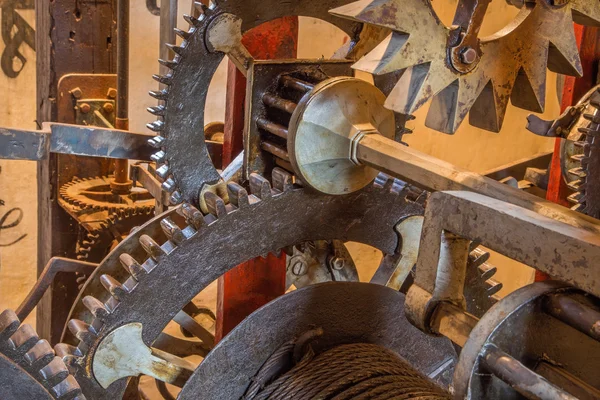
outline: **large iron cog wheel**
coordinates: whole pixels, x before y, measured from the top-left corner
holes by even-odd
[[[250,181],[250,194],[235,182],[228,185],[230,204],[226,205],[221,198],[211,193],[205,194],[210,213],[205,215],[187,203],[177,209],[186,221],[182,224],[164,215],[160,223],[164,231],[155,239],[143,234],[138,237],[146,255],[133,257],[117,248],[112,256],[113,263],[119,259],[123,266],[112,266],[95,271],[88,284],[99,280],[106,290],[100,299],[87,296],[82,301],[93,317],[91,324],[77,319],[69,322],[70,329],[79,342],[77,347],[58,345],[57,350],[71,367],[85,394],[94,399],[120,399],[127,386],[127,379],[119,379],[104,389],[94,377],[94,356],[105,337],[119,327],[136,322],[142,325],[142,338],[147,345],[152,345],[168,323],[206,286],[231,268],[246,260],[280,251],[284,248],[308,240],[337,240],[360,242],[377,248],[385,254],[392,255],[399,251],[399,238],[394,228],[402,218],[423,213],[422,206],[406,199],[409,188],[391,179],[383,186],[376,183],[358,192],[343,196],[329,196],[318,194],[292,184],[291,175],[280,170],[273,186],[266,179],[253,174]],[[118,272],[121,280],[104,273],[107,269]],[[299,212],[287,212],[293,207]]]
[[[454,133],[470,111],[469,124],[488,130],[498,132],[501,128],[509,100],[517,107],[537,112],[543,111],[545,104],[546,68],[558,73],[581,76],[582,69],[572,23],[600,26],[600,2],[591,0],[570,0],[557,2],[550,0],[521,1],[521,10],[512,22],[494,35],[480,39],[476,36],[488,2],[459,1],[453,24],[460,25],[459,29],[445,26],[437,16],[429,0],[362,0],[332,10],[333,14],[392,30],[391,34],[376,48],[356,63],[355,68],[377,75],[405,71],[388,98],[385,106],[400,113],[411,114],[430,100],[433,100],[425,122],[428,127],[447,133]],[[472,6],[477,7],[471,15]]]
[[[327,13],[330,9],[345,4],[348,0],[300,0],[289,2],[278,0],[265,0],[258,2],[235,0],[220,0],[207,7],[199,2],[195,2],[200,17],[184,16],[190,26],[189,31],[175,30],[183,40],[180,46],[170,46],[175,54],[174,60],[159,60],[171,71],[164,76],[154,75],[155,80],[165,86],[163,90],[149,92],[159,102],[159,106],[148,108],[149,112],[159,117],[157,121],[148,124],[148,128],[159,134],[149,142],[158,149],[153,158],[158,163],[157,175],[163,182],[163,189],[169,192],[172,205],[186,202],[197,205],[201,188],[204,184],[217,182],[220,177],[210,158],[205,141],[204,128],[204,109],[211,80],[225,53],[209,50],[206,43],[206,34],[211,23],[217,16],[227,13],[242,19],[241,29],[243,33],[265,22],[287,16],[303,16],[317,18],[333,24],[352,37],[339,56],[353,59],[361,56],[383,38],[384,29],[369,27],[364,29],[362,24],[335,17]],[[392,74],[376,81],[387,87],[389,79],[395,80],[396,76]]]
[[[30,325],[22,324],[14,312],[10,310],[6,310],[0,314],[0,397],[4,400],[33,399],[57,399],[62,400],[85,399],[75,379],[70,375],[66,366],[62,360],[56,356],[53,349],[46,340],[41,340]]]

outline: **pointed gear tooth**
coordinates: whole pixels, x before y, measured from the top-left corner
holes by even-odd
[[[172,77],[169,75],[163,75],[155,74],[152,76],[155,81],[156,81],[167,86],[170,86],[172,83]]]
[[[177,245],[184,241],[185,239],[183,232],[179,226],[168,217],[160,221],[161,228],[169,240],[173,241]]]
[[[187,31],[182,30],[178,28],[174,28],[175,33],[184,40],[188,40],[190,37],[191,35],[192,34]]]
[[[104,287],[115,299],[120,301],[122,299],[128,294],[128,290],[118,281],[110,275],[106,274],[102,274],[100,278],[101,283]]]
[[[183,17],[186,22],[191,26],[197,26],[197,25],[199,22],[200,21],[196,18],[190,15],[186,14],[184,14]]]
[[[162,121],[156,121],[146,124],[146,127],[151,130],[155,132],[162,132],[162,131],[164,128],[164,122]]]
[[[230,203],[239,208],[243,208],[249,206],[249,200],[247,191],[240,185],[234,182],[227,183],[227,187]]]
[[[39,339],[35,331],[29,324],[25,324],[20,326],[14,334],[10,337],[9,341],[11,342],[19,356],[23,356],[35,346]]]
[[[91,296],[85,296],[82,301],[84,305],[92,314],[96,318],[102,321],[109,315],[109,312],[101,301]]]
[[[82,355],[81,351],[76,347],[68,344],[63,343],[59,343],[55,345],[54,350],[56,354],[56,356],[61,357],[63,360],[68,357],[81,357]],[[69,365],[69,363],[65,364]]]
[[[271,197],[271,184],[267,179],[262,176],[255,173],[252,173],[249,180],[251,193],[259,198],[263,200]]]
[[[579,177],[582,178],[586,176],[586,172],[581,167],[578,167],[568,170],[568,173]]]
[[[600,3],[596,1],[582,0],[572,0],[570,4],[571,4],[573,16],[573,21],[578,24],[582,25],[591,26],[600,26]]]
[[[49,387],[55,387],[63,381],[69,376],[69,372],[64,362],[58,357],[54,357],[51,362],[39,371],[43,379]]]
[[[169,193],[173,193],[177,188],[176,182],[171,178],[169,178],[163,182],[161,186],[162,190],[163,190]]]
[[[567,201],[568,201],[573,204],[581,204],[585,202],[585,197],[581,192],[577,192],[567,197]]]
[[[137,281],[139,281],[144,278],[147,274],[147,272],[142,265],[139,264],[129,253],[124,253],[119,256],[120,263],[131,276]]]
[[[286,171],[278,167],[277,167],[272,170],[272,175],[273,187],[281,192],[285,192],[293,188],[293,175]]]
[[[174,191],[169,198],[169,201],[171,205],[176,205],[180,204],[183,200],[183,197],[179,191]]]
[[[93,331],[92,327],[88,324],[80,320],[73,319],[68,322],[68,328],[71,333],[80,341],[84,343],[89,346],[93,344],[94,340],[96,339],[96,335]]]
[[[157,100],[166,100],[168,95],[168,91],[165,89],[166,90],[154,91],[149,91],[149,95]]]
[[[161,151],[155,153],[151,155],[151,160],[157,163],[163,163],[165,160],[165,152],[161,150]]]
[[[175,61],[160,59],[159,58],[158,62],[165,67],[171,70],[173,70],[177,67],[178,63]]]
[[[567,187],[572,190],[575,191],[579,191],[581,187],[582,182],[581,180],[578,180],[574,181],[567,183]]]
[[[184,203],[177,211],[185,218],[187,223],[192,225],[197,230],[206,225],[206,222],[202,213],[195,207],[188,203]]]
[[[0,340],[7,340],[16,332],[20,325],[20,322],[14,311],[10,310],[4,310],[0,315]]]
[[[185,47],[175,45],[170,43],[168,43],[164,44],[176,54],[178,55],[182,55],[184,48]]]
[[[220,218],[227,215],[225,204],[222,198],[214,193],[210,192],[206,192],[204,195],[204,199],[209,212],[218,218]]]
[[[194,1],[193,4],[193,6],[198,13],[203,14],[205,13],[208,8],[207,6],[200,1]]]
[[[148,235],[142,235],[139,240],[141,245],[149,256],[155,260],[157,260],[167,254],[158,243]]]
[[[147,110],[150,113],[156,116],[164,116],[165,112],[165,108],[163,105],[159,105],[159,106],[152,107],[148,107]]]
[[[52,361],[55,356],[55,354],[52,348],[49,343],[45,340],[38,340],[38,342],[25,354],[25,358],[31,367],[35,370],[39,370]]]

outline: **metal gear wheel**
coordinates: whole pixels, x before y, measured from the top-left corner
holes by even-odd
[[[362,24],[334,17],[328,13],[329,9],[345,4],[347,0],[300,0],[292,2],[282,2],[278,0],[265,0],[257,2],[221,0],[207,7],[199,2],[195,2],[199,17],[183,16],[190,25],[189,31],[175,30],[183,40],[180,46],[170,46],[175,54],[174,60],[158,60],[171,71],[163,76],[155,74],[154,79],[165,87],[159,91],[151,91],[150,95],[159,101],[159,105],[147,110],[159,118],[147,127],[158,134],[149,143],[158,149],[153,158],[159,166],[157,170],[158,177],[163,180],[163,189],[170,193],[171,204],[186,202],[197,205],[200,192],[203,185],[217,182],[220,177],[210,158],[204,136],[204,109],[211,79],[224,56],[222,52],[210,51],[206,43],[207,31],[212,21],[221,14],[228,13],[241,19],[242,34],[265,22],[287,16],[303,16],[321,19],[339,28],[350,36],[352,40],[335,56],[342,58],[347,56],[353,59],[361,56],[383,38],[382,29],[373,27],[363,28]],[[383,86],[390,86],[388,81],[395,78],[392,74],[378,80]]]
[[[31,399],[51,399],[68,400],[75,399],[84,400],[85,398],[82,394],[78,384],[69,373],[65,364],[60,358],[55,356],[53,349],[46,340],[41,340],[30,325],[21,323],[14,312],[10,310],[6,310],[0,314],[0,397],[4,400]]]
[[[128,194],[116,194],[112,193],[110,187],[111,177],[95,177],[91,178],[75,178],[61,187],[59,193],[62,199],[76,210],[105,210],[113,212],[124,209],[143,211],[144,210],[150,210],[154,208],[154,200],[147,190],[140,187],[134,187]]]
[[[582,123],[576,124],[577,130],[569,135],[569,139],[574,140],[573,145],[580,149],[577,153],[570,156],[571,168],[566,173],[576,178],[567,184],[575,193],[568,197],[569,201],[575,204],[573,209],[595,218],[600,218],[600,88],[595,88],[589,97],[585,110],[580,118]],[[563,151],[562,157],[566,156]]]
[[[211,193],[205,194],[210,214],[204,215],[188,203],[176,208],[186,221],[178,224],[174,212],[157,218],[163,230],[160,241],[142,233],[138,238],[147,255],[134,257],[123,251],[123,242],[109,257],[115,262],[119,260],[123,266],[105,265],[96,270],[86,286],[101,282],[106,290],[100,299],[87,296],[81,301],[93,317],[89,324],[79,319],[69,321],[69,328],[79,342],[77,347],[61,345],[56,349],[71,367],[85,394],[93,398],[121,398],[128,381],[122,378],[104,389],[95,379],[93,369],[94,355],[105,336],[125,324],[140,322],[143,328],[142,339],[151,346],[172,318],[205,287],[229,269],[243,261],[273,252],[306,240],[339,240],[361,242],[379,249],[385,254],[393,254],[398,251],[399,239],[394,227],[404,217],[422,214],[422,206],[407,200],[408,187],[390,178],[383,187],[376,183],[361,191],[344,196],[324,196],[291,184],[292,175],[276,169],[274,184],[259,176],[253,174],[250,181],[251,194],[235,183],[228,184],[230,204],[226,205],[221,198]],[[304,212],[287,213],[293,205],[298,211],[300,203]],[[106,270],[115,271],[122,279],[106,274]],[[137,236],[143,229],[149,229],[148,225],[133,233]],[[282,219],[273,217],[277,215],[287,215]]]
[[[501,128],[509,100],[518,107],[537,112],[543,111],[545,103],[546,68],[558,73],[581,76],[582,70],[572,22],[600,26],[600,2],[585,0],[572,0],[558,3],[550,0],[535,0],[524,2],[518,15],[509,25],[490,37],[478,39],[477,34],[481,21],[488,2],[459,1],[454,23],[468,21],[467,27],[447,27],[438,18],[429,0],[363,0],[331,10],[333,14],[380,27],[392,29],[392,33],[376,48],[356,63],[354,68],[378,75],[404,70],[398,83],[387,98],[386,106],[400,113],[411,114],[433,98],[425,123],[429,128],[454,134],[470,110],[470,124],[497,133]],[[475,39],[465,46],[467,38]]]

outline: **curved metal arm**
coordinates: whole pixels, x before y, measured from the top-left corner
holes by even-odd
[[[148,11],[150,11],[151,14],[156,16],[160,16],[160,7],[157,6],[157,1],[155,0],[146,0],[146,4]]]

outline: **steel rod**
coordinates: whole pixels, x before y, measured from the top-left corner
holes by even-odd
[[[293,102],[268,93],[263,95],[263,101],[265,105],[273,107],[291,114],[296,110],[297,104]]]
[[[507,383],[527,399],[538,400],[576,400],[576,398],[560,388],[555,386],[544,378],[531,370],[525,366],[520,362],[495,346],[490,344],[486,346],[484,355],[482,361],[490,372],[503,381]]]
[[[553,295],[547,297],[544,308],[547,313],[596,340],[600,340],[600,312],[593,309],[566,295]]]
[[[287,75],[286,75],[281,78],[281,82],[285,88],[286,87],[299,91],[306,92],[311,91],[314,87],[314,85],[304,81],[292,77]]]
[[[258,118],[256,122],[258,127],[266,131],[282,138],[287,139],[288,135],[288,131],[286,127],[276,123],[268,120],[264,118]]]
[[[600,233],[600,226],[596,220],[525,192],[520,191],[491,179],[466,170],[436,158],[377,134],[370,134],[362,137],[356,145],[356,159],[362,163],[431,191],[470,191],[494,198],[535,212],[545,216],[594,233]]]
[[[261,149],[268,152],[269,153],[284,160],[285,161],[289,161],[289,154],[283,149],[269,142],[262,142],[261,145]]]
[[[129,71],[129,39],[130,17],[130,0],[118,0],[117,31],[117,91],[116,114],[116,129],[129,130],[128,115]],[[130,188],[129,171],[128,159],[116,159],[114,162],[114,185],[110,185],[113,192],[128,192]]]

